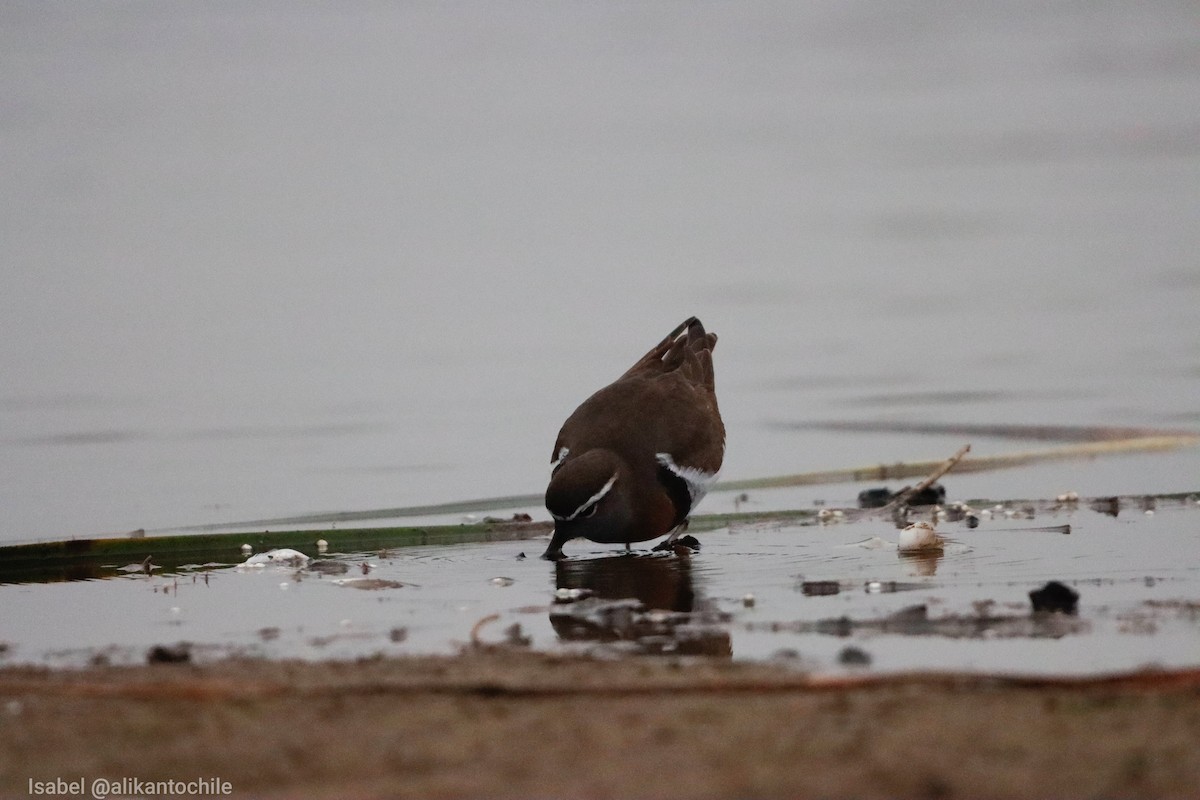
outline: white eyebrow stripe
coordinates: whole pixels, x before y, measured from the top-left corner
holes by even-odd
[[[564,446],[558,451],[556,459],[551,463],[551,473],[562,464],[569,454],[570,450]]]
[[[567,521],[573,520],[604,497],[611,489],[617,480],[617,476],[614,472],[614,474],[601,489],[571,514],[567,517],[555,518]]]
[[[660,464],[683,480],[687,486],[693,507],[706,495],[716,481],[717,473],[707,471],[697,468],[677,465],[669,453],[657,453],[656,458]]]

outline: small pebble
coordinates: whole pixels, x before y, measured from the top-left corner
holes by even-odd
[[[1079,595],[1075,590],[1057,581],[1050,581],[1041,588],[1028,592],[1034,612],[1060,612],[1068,614],[1076,614]]]
[[[253,549],[249,543],[241,545],[241,552],[244,556],[248,556],[252,553]]]
[[[853,646],[847,646],[841,650],[838,656],[839,663],[845,666],[865,667],[870,665],[872,660],[870,655],[865,651],[860,648]]]
[[[318,553],[323,554],[327,552],[328,548],[328,542],[323,539],[319,539],[316,543]]]
[[[491,578],[490,583],[495,586],[504,587],[510,586],[516,582],[514,578],[502,576]]]
[[[156,645],[147,652],[147,662],[152,664],[159,663],[165,664],[176,663],[185,663],[191,660],[191,645],[185,642],[172,646]]]

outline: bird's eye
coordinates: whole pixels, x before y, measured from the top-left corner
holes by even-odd
[[[598,503],[591,506],[581,517],[585,518],[589,518],[594,516],[597,512],[598,508]]]

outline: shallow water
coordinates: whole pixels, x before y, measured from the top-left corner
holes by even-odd
[[[0,20],[0,422],[0,543],[181,527],[540,492],[557,427],[575,406],[692,313],[718,334],[717,386],[729,438],[723,478],[736,479],[946,457],[969,440],[978,456],[1049,446],[1055,442],[913,430],[913,424],[1128,426],[1196,430],[1200,373],[1200,18],[1193,2],[874,7],[761,1],[722,5],[516,3],[501,10],[454,4],[295,8],[292,4],[6,6]],[[1180,508],[1113,520],[1083,509],[1072,515],[1072,535],[970,532],[934,566],[850,545],[895,531],[865,525],[712,531],[690,561],[646,560],[653,582],[705,609],[693,643],[753,659],[795,649],[800,665],[831,666],[846,643],[865,649],[876,668],[947,667],[1081,671],[1197,661],[1193,604],[1200,592],[1184,554],[1197,552],[1193,514]],[[535,647],[563,647],[549,617],[556,576],[532,541],[345,557],[351,568],[404,587],[363,591],[336,584],[337,576],[211,569],[175,576],[0,587],[3,659],[76,664],[115,644],[111,659],[140,660],[154,643],[189,639],[210,650],[321,658],[384,652],[451,652],[487,614],[501,614],[479,632],[490,642],[516,622]],[[952,497],[1041,497],[1196,491],[1200,448],[949,476]],[[1032,587],[1054,577],[1078,586],[1086,631],[1055,638],[907,636],[886,632],[885,615],[925,603],[929,617],[971,613],[979,600],[1016,615]],[[701,512],[852,505],[860,484],[708,496]],[[563,580],[628,585],[642,560],[571,560]],[[842,638],[804,628],[843,616],[879,623]],[[839,581],[838,595],[804,595],[800,579]],[[866,581],[915,583],[907,592],[868,594]],[[878,424],[860,432],[814,426],[831,420]],[[661,615],[630,623],[671,630],[679,620]]]
[[[198,661],[235,655],[312,659],[457,652],[472,642],[611,655],[706,655],[744,660],[776,660],[801,669],[952,670],[1049,674],[1090,674],[1137,668],[1200,666],[1200,565],[1191,556],[1200,544],[1200,506],[1195,498],[1158,501],[1151,513],[1127,499],[1116,517],[1085,502],[1063,506],[1015,504],[983,516],[977,528],[943,520],[938,529],[951,538],[941,553],[912,557],[896,552],[896,527],[880,518],[807,525],[777,522],[741,524],[700,534],[703,549],[693,555],[625,553],[579,541],[567,546],[571,557],[554,565],[536,558],[547,537],[500,543],[397,549],[390,552],[326,555],[320,569],[199,565],[169,575],[132,572],[123,577],[69,583],[0,585],[0,641],[7,645],[0,663],[85,664],[143,662],[152,646],[189,642]],[[1080,594],[1077,614],[1032,615],[1029,593],[1054,579],[1072,587]]]

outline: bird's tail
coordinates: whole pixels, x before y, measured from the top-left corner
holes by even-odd
[[[698,318],[693,316],[685,320],[629,369],[626,374],[649,370],[665,372],[681,369],[688,378],[712,387],[713,383],[713,370],[711,353],[716,344],[717,334],[707,332]]]

